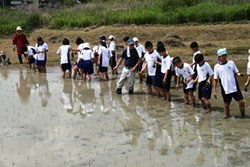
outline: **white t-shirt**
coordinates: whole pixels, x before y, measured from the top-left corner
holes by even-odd
[[[162,60],[161,73],[166,73],[167,70],[170,70],[171,72],[172,58],[171,60],[170,56],[166,56],[165,58],[162,58]]]
[[[115,51],[115,61],[117,61],[117,56],[116,45],[114,41],[111,41],[110,46],[109,44],[109,49],[111,52],[112,53],[112,51]],[[111,54],[111,56],[112,58],[113,54]]]
[[[183,63],[183,67],[181,69],[176,67],[175,69],[176,75],[177,76],[181,76],[182,74],[184,81],[185,82],[192,74],[193,76],[194,72],[190,65],[186,63]],[[193,83],[192,85],[193,78],[187,85],[187,87],[185,89],[193,88]]]
[[[150,55],[147,51],[146,53],[144,57],[145,57],[145,61],[147,62],[148,74],[150,76],[155,76],[156,72],[156,65],[157,67],[156,63],[154,67],[154,61],[158,61],[157,60],[158,57],[161,61],[162,59],[162,58],[155,49],[154,51],[153,49],[153,51]]]
[[[35,47],[31,46],[27,46],[27,51],[23,53],[25,54],[28,54],[28,56],[32,56],[36,55],[36,51]]]
[[[207,74],[209,74],[209,76],[213,75],[213,71],[210,65],[206,62],[203,62],[205,63],[201,66],[197,65],[197,70],[199,78],[198,76],[198,82],[201,82],[206,80],[207,78]]]
[[[135,45],[135,49],[136,48],[138,52],[139,58],[142,58],[142,53],[145,53],[146,52],[144,46],[138,43],[138,46]]]
[[[247,65],[247,74],[250,75],[250,55],[248,59],[249,59],[249,61]]]
[[[48,50],[48,45],[46,43],[42,43],[44,44],[38,46],[38,44],[36,44],[35,49],[37,51],[44,51]],[[46,53],[37,53],[37,60],[41,61],[45,61],[46,57]]]
[[[82,55],[81,56],[84,61],[87,61],[92,59],[93,57],[94,59],[94,54],[93,56],[91,49],[85,50],[87,49],[83,49],[81,52]]]
[[[199,51],[196,51],[193,55],[193,62],[195,62],[195,57],[197,54],[201,54],[201,51],[197,50]]]
[[[78,54],[78,58],[77,61],[78,63],[80,59],[83,59],[81,52],[83,50],[84,44],[85,43],[80,43],[82,44],[79,44],[77,49],[79,50]]]
[[[66,64],[70,62],[70,50],[71,46],[69,45],[61,45],[63,46],[59,47],[58,51],[55,53],[59,55],[61,60],[61,64]]]
[[[99,46],[99,49],[98,54],[101,55],[101,66],[104,67],[108,67],[109,65],[109,60],[111,56],[110,50],[107,48],[103,46]]]
[[[221,79],[221,83],[225,91],[225,94],[229,94],[237,91],[237,87],[236,83],[235,74],[239,72],[238,69],[233,61],[227,61],[227,63],[225,64],[216,64],[214,67],[214,79],[216,79],[216,80],[220,78]]]

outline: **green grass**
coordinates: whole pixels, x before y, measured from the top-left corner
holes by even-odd
[[[245,20],[250,20],[250,4],[245,0],[231,0],[227,1],[223,0],[175,0],[137,1],[133,0],[125,1],[121,0],[115,1],[107,0],[106,3],[102,3],[97,0],[97,1],[87,4],[66,8],[51,12],[46,17],[39,13],[30,13],[20,10],[0,9],[1,18],[0,19],[0,34],[12,34],[16,26],[20,25],[27,31],[31,31],[35,28],[46,26],[53,29],[70,28],[82,28],[97,25],[105,25],[122,24],[126,25],[131,24],[141,25],[146,24],[157,24],[170,25],[188,23],[198,23],[202,24],[207,23],[231,22]]]

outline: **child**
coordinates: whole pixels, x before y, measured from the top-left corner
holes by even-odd
[[[197,54],[201,54],[201,50],[200,52],[198,44],[197,42],[192,42],[190,45],[190,47],[193,51],[194,52],[193,57],[193,62],[190,64],[191,68],[192,66],[195,74],[193,77],[194,81],[196,79],[197,75],[197,65],[195,61],[195,57]],[[196,83],[194,83],[194,92],[196,89]]]
[[[83,60],[83,78],[85,81],[86,77],[86,73],[88,76],[88,80],[90,83],[91,79],[91,74],[95,73],[94,72],[93,69],[93,65],[92,61],[94,57],[94,56],[90,48],[89,43],[84,43],[83,46],[83,50],[81,51],[81,55],[83,56],[81,56]]]
[[[204,109],[207,109],[207,113],[211,112],[212,110],[210,102],[207,100],[211,98],[211,92],[212,88],[211,79],[213,75],[213,72],[210,65],[206,62],[205,63],[204,58],[202,54],[197,54],[195,57],[195,61],[198,65],[197,66],[197,70],[198,74],[197,77],[193,83],[196,83],[198,80],[199,84],[198,95]]]
[[[70,54],[71,46],[68,44],[70,43],[68,39],[66,38],[64,38],[62,44],[63,44],[58,50],[56,53],[56,54],[60,55],[61,63],[62,74],[62,78],[65,78],[65,74],[68,69],[69,71],[69,78],[71,78],[71,69],[72,67],[70,61]]]
[[[171,83],[171,72],[172,60],[168,54],[168,53],[165,48],[162,42],[160,40],[157,45],[157,49],[158,53],[162,56],[162,62],[158,64],[162,65],[161,66],[161,71],[158,82],[158,85],[161,89],[161,91],[165,100],[171,101],[170,85]]]
[[[0,61],[1,65],[10,65],[11,64],[10,60],[4,51],[1,51],[0,54]]]
[[[115,37],[112,35],[110,35],[109,38],[110,43],[109,48],[111,52],[112,55],[110,59],[110,63],[112,75],[114,74],[118,74],[117,70],[114,70],[115,65],[116,67],[117,57],[117,53],[115,41]]]
[[[139,43],[139,39],[136,37],[133,38],[133,39],[135,43],[135,48],[137,49],[139,56],[139,57],[141,60],[141,62],[138,67],[137,70],[139,76],[139,80],[141,84],[143,81],[143,74],[140,73],[141,70],[143,65],[144,59],[144,55],[146,51],[145,50],[144,46]]]
[[[78,48],[76,49],[71,49],[73,52],[78,53],[78,58],[74,65],[73,79],[75,79],[77,74],[79,71],[79,69],[82,76],[83,74],[83,64],[81,52],[83,48],[84,44],[84,42],[82,38],[81,37],[77,37],[76,42],[75,42],[78,46]]]
[[[145,43],[145,47],[147,51],[145,55],[144,54],[145,61],[144,65],[141,71],[139,72],[142,73],[146,68],[148,69],[148,73],[146,82],[148,93],[148,94],[152,94],[152,85],[154,89],[157,96],[160,97],[160,90],[157,86],[156,66],[157,59],[162,59],[161,57],[156,50],[153,49],[153,45],[152,42],[148,41]]]
[[[176,89],[177,91],[179,87],[180,77],[182,74],[183,78],[183,82],[184,100],[185,104],[189,104],[189,100],[188,96],[190,97],[192,104],[193,107],[195,107],[195,98],[193,93],[195,88],[194,89],[193,80],[194,72],[190,65],[186,63],[183,63],[179,57],[174,57],[173,61],[172,61],[176,68],[175,69],[176,74],[177,78],[176,85]]]
[[[248,79],[247,77],[247,82],[245,84],[245,91],[247,91],[247,88],[250,82],[250,50],[249,48],[248,54],[249,54],[248,58],[247,71]]]
[[[31,68],[33,63],[33,67],[34,71],[36,69],[35,66],[35,62],[36,52],[34,47],[32,46],[25,46],[27,45],[23,46],[22,45],[21,50],[24,54],[26,58],[27,63],[28,62],[30,70]]]
[[[233,61],[227,60],[227,52],[226,48],[222,48],[224,49],[219,49],[217,52],[218,57],[220,60],[220,62],[214,66],[214,96],[217,100],[217,96],[216,89],[218,79],[220,79],[222,98],[223,96],[224,106],[225,118],[229,118],[230,117],[230,113],[229,108],[232,98],[233,97],[239,104],[239,108],[241,113],[241,117],[244,118],[245,116],[245,109],[243,97],[236,78],[235,79],[235,75],[240,76],[243,74],[239,73],[238,69]]]
[[[46,65],[47,57],[46,53],[48,52],[48,45],[43,41],[42,37],[38,37],[37,40],[37,45],[36,43],[35,48],[37,55],[36,63],[38,71],[41,72],[46,73]]]
[[[101,73],[100,75],[100,79],[103,80],[104,80],[104,73],[105,75],[107,80],[109,79],[107,71],[108,71],[109,60],[111,56],[110,50],[107,48],[106,43],[104,40],[102,42],[101,40],[100,47],[100,48],[98,52],[99,55],[98,60],[99,69]]]

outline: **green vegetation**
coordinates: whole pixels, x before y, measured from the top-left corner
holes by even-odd
[[[153,1],[137,0],[131,0],[127,1],[121,0],[114,1],[114,0],[92,0],[81,5],[76,5],[72,7],[67,7],[54,11],[47,11],[48,15],[43,15],[40,13],[25,12],[24,10],[20,10],[0,9],[1,18],[0,19],[0,34],[12,34],[17,25],[21,25],[26,31],[30,31],[35,28],[46,26],[53,29],[68,28],[73,28],[77,27],[80,28],[98,25],[129,24],[135,24],[139,25],[148,24],[161,24],[168,25],[188,23],[199,23],[201,24],[208,23],[231,22],[243,20],[250,20],[250,5],[247,0],[167,0],[159,0]],[[72,6],[73,1],[68,0],[64,0],[64,5]]]

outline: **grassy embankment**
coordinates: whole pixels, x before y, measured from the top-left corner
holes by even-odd
[[[155,44],[160,40],[164,41],[170,34],[176,34],[180,36],[186,47],[176,48],[166,46],[172,56],[191,56],[192,54],[189,48],[190,42],[195,41],[199,42],[205,55],[214,55],[218,47],[227,47],[232,55],[245,55],[249,46],[250,41],[249,36],[250,4],[245,0],[238,1],[234,0],[228,1],[222,0],[218,1],[212,0],[177,0],[139,1],[130,0],[125,3],[121,0],[115,2],[110,0],[105,3],[99,3],[97,2],[85,4],[69,8],[60,9],[55,11],[46,11],[42,13],[37,10],[18,10],[0,9],[1,16],[0,21],[0,34],[6,35],[6,39],[1,40],[1,50],[5,50],[12,56],[10,37],[14,32],[17,25],[21,25],[28,35],[31,45],[35,45],[35,40],[37,36],[42,36],[49,45],[51,58],[50,61],[58,61],[58,59],[54,54],[61,43],[62,38],[66,37],[71,40],[71,45],[76,48],[74,41],[77,36],[83,37],[85,41],[90,42],[92,46],[96,44],[97,37],[103,34],[107,36],[111,34],[115,35],[117,40],[118,45],[122,45],[122,37],[126,35],[138,37],[143,45],[145,41],[150,40]],[[236,25],[228,24],[231,22],[237,23]],[[224,23],[229,25],[214,25]],[[247,23],[242,25],[238,23]]]

